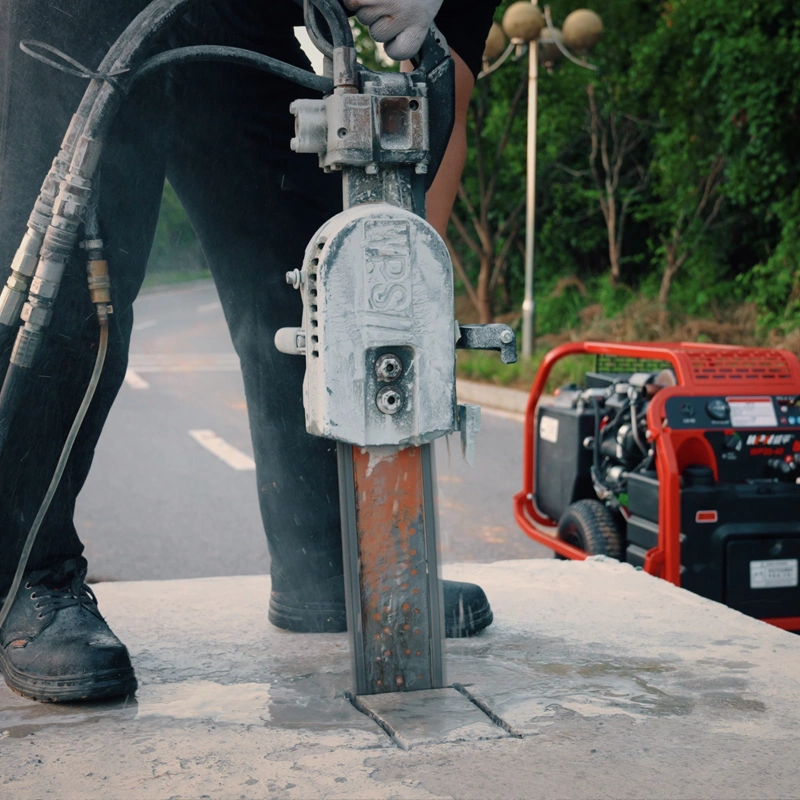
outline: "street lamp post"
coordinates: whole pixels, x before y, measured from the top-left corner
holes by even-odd
[[[528,359],[533,355],[535,340],[534,252],[535,236],[536,175],[538,103],[538,41],[533,39],[529,47],[527,140],[526,197],[526,229],[524,298],[522,308],[522,353],[524,359]]]
[[[490,32],[484,56],[484,68],[478,78],[483,78],[500,68],[514,50],[520,57],[527,45],[529,57],[528,76],[526,199],[525,291],[522,309],[522,358],[529,358],[533,355],[535,338],[535,303],[534,278],[537,130],[539,44],[545,45],[548,67],[563,55],[580,66],[595,70],[594,66],[574,56],[568,48],[585,51],[594,46],[600,39],[603,29],[602,21],[596,13],[587,9],[579,9],[567,16],[561,32],[553,26],[548,5],[543,16],[535,0],[522,0],[508,7],[503,18],[502,27],[495,24]],[[502,51],[506,36],[510,41],[508,47]],[[489,64],[495,58],[495,64]]]

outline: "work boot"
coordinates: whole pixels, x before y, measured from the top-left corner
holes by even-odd
[[[0,671],[11,689],[25,697],[43,702],[68,702],[96,700],[131,694],[136,691],[137,684],[127,649],[112,632],[99,612],[94,594],[85,583],[86,561],[82,558],[65,562],[59,569],[33,572],[26,576],[0,632]]]
[[[294,632],[326,633],[345,632],[347,627],[343,579],[339,577],[330,580],[313,595],[303,590],[271,592],[269,609],[269,621],[277,627]],[[443,587],[445,618],[445,632],[447,638],[462,638],[472,636],[490,625],[493,620],[493,614],[484,591],[478,585],[444,580]]]

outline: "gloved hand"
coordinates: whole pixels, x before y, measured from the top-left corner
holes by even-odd
[[[342,0],[348,10],[356,12],[357,20],[369,28],[370,34],[375,41],[384,43],[387,55],[398,62],[410,58],[417,54],[444,0]]]

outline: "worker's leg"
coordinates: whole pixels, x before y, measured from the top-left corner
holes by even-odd
[[[315,157],[293,155],[287,145],[294,132],[289,103],[307,91],[246,68],[218,65],[198,65],[173,71],[177,115],[181,122],[169,160],[168,175],[195,226],[214,275],[234,344],[241,360],[257,468],[259,500],[270,550],[274,591],[302,591],[312,615],[324,627],[344,626],[342,565],[335,443],[305,433],[302,393],[304,359],[279,353],[272,342],[277,328],[300,324],[302,309],[299,294],[285,284],[285,271],[300,266],[307,242],[340,202],[340,181],[321,172]],[[304,59],[290,28],[272,30],[272,36],[249,41],[205,19],[197,20],[197,37],[217,43],[257,47],[277,58],[303,64]],[[338,615],[335,623],[326,621],[331,614]]]
[[[52,44],[93,67],[145,1],[75,4],[81,13],[70,18],[44,0],[0,4],[0,243],[0,268],[5,281],[11,260],[26,228],[25,224],[41,184],[87,84],[31,59],[18,49],[18,40],[36,38]],[[131,306],[142,279],[158,213],[164,168],[152,136],[158,116],[151,113],[159,99],[145,86],[124,107],[106,149],[102,173],[102,221],[112,273],[114,314],[111,318],[109,354],[101,382],[69,464],[69,468],[41,530],[30,561],[30,569],[38,569],[82,555],[82,547],[72,522],[75,498],[85,479],[100,430],[124,377],[132,316]],[[47,342],[41,352],[0,462],[0,596],[14,573],[21,545],[39,506],[92,371],[99,332],[86,287],[85,260],[77,254],[66,271]]]
[[[34,698],[60,700],[94,698],[131,691],[136,685],[127,651],[106,626],[82,584],[86,566],[72,518],[77,495],[87,475],[98,436],[125,374],[133,301],[142,278],[158,212],[163,175],[163,161],[152,139],[159,117],[152,87],[143,87],[123,110],[108,144],[102,170],[101,218],[113,283],[109,352],[104,373],[64,476],[31,555],[24,583],[0,632],[0,670],[15,690]],[[39,39],[58,47],[88,65],[95,66],[130,19],[146,4],[146,0],[70,3],[71,15],[46,0],[11,0],[0,4],[0,267],[4,281],[36,195],[87,84],[83,80],[61,74],[19,52],[19,39]],[[61,450],[89,380],[97,352],[98,326],[86,285],[85,259],[77,255],[67,267],[48,338],[40,353],[0,461],[0,599],[7,593],[27,533],[45,494]],[[5,366],[10,342],[6,341],[1,360]]]
[[[177,114],[184,128],[170,153],[168,173],[197,230],[213,272],[243,371],[257,468],[259,498],[272,560],[273,595],[269,615],[275,624],[295,630],[342,630],[346,624],[335,443],[306,434],[301,394],[305,359],[279,353],[272,344],[276,329],[301,323],[301,298],[285,284],[285,272],[302,265],[303,252],[315,231],[339,205],[340,178],[323,174],[315,157],[295,155],[287,146],[294,130],[288,107],[304,90],[242,68],[213,66],[173,71]],[[446,583],[444,595],[450,635],[475,632],[491,622],[491,611],[482,590],[472,585]],[[304,62],[289,31],[274,30],[274,39],[260,38],[257,45],[274,57],[299,63]],[[256,45],[224,33],[213,22],[196,35],[221,44]]]

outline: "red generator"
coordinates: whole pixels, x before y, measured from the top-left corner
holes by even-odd
[[[546,355],[532,388],[525,418],[522,490],[514,498],[515,519],[527,535],[553,549],[558,557],[580,560],[590,555],[607,555],[786,630],[800,631],[800,589],[798,585],[800,538],[800,361],[789,351],[687,343],[657,344],[583,342],[559,346]],[[554,364],[573,355],[595,355],[595,371],[586,373],[584,387],[573,385],[562,387],[550,401],[543,396]]]

